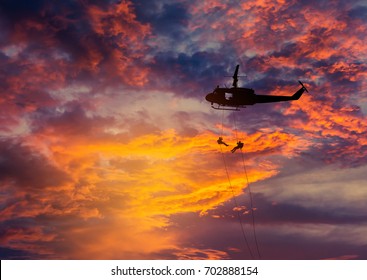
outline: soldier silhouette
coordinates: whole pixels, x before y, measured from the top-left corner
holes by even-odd
[[[224,142],[222,137],[219,137],[217,141],[218,144],[222,144],[226,146],[230,146]]]
[[[243,143],[240,141],[238,141],[237,144],[237,146],[232,149],[231,152],[233,153],[238,149],[242,149],[244,144],[245,143]]]

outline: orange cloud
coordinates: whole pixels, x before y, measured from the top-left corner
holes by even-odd
[[[117,73],[125,84],[142,86],[147,82],[148,70],[141,64],[138,68],[134,66],[134,60],[144,57],[144,53],[147,49],[143,41],[151,32],[149,25],[140,23],[137,19],[130,1],[121,1],[120,3],[110,6],[106,9],[93,5],[88,6],[88,12],[93,30],[100,36],[111,41],[111,45],[117,45],[117,48],[111,46],[110,50],[108,68],[103,70],[113,75]],[[94,46],[95,56],[95,61],[93,62],[95,66],[100,64],[105,56],[98,53],[98,47]]]
[[[169,217],[174,214],[196,212],[204,213],[231,199],[233,195],[240,195],[247,184],[240,155],[224,151],[227,164],[230,169],[231,190],[226,176],[221,155],[216,142],[217,136],[207,130],[194,137],[180,136],[173,128],[156,134],[146,134],[125,142],[106,140],[97,142],[92,138],[76,138],[60,135],[56,130],[46,130],[40,135],[35,134],[26,141],[31,149],[44,150],[44,156],[53,166],[67,175],[68,180],[57,185],[50,185],[32,195],[33,199],[15,203],[3,210],[4,218],[50,216],[57,220],[70,216],[69,226],[56,227],[52,241],[63,239],[72,244],[72,248],[58,254],[62,258],[144,258],[160,250],[177,250],[178,236],[172,232],[160,233],[169,223]],[[244,136],[246,161],[249,181],[253,182],[273,176],[277,173],[277,166],[266,160],[266,155],[277,154],[291,156],[300,141],[297,137],[278,131],[270,131]],[[224,257],[223,253],[206,252],[207,257],[214,259]],[[176,256],[182,258],[195,257],[196,252],[188,253],[183,251]],[[142,240],[154,240],[152,247],[145,244]],[[233,139],[236,133],[232,132],[227,139]],[[246,155],[257,154],[256,158]]]

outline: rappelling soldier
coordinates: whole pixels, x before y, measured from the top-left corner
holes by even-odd
[[[218,144],[222,144],[226,146],[230,146],[224,142],[222,137],[219,137],[217,141]]]
[[[238,141],[237,144],[237,146],[232,149],[231,152],[233,153],[238,149],[242,149],[244,144],[245,143],[243,143],[240,141]]]

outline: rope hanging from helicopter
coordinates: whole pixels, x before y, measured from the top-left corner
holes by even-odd
[[[251,249],[248,239],[246,235],[244,223],[240,212],[240,208],[235,195],[231,181],[225,157],[225,153],[223,152],[222,145],[219,145],[222,158],[230,189],[232,193],[233,200],[234,202],[237,215],[241,228],[242,235],[246,246],[253,260],[255,258],[254,254]],[[253,234],[255,242],[257,254],[258,258],[261,259],[261,256],[259,248],[258,243],[256,232],[254,212],[253,201],[252,194],[248,178],[246,165],[245,164],[244,155],[242,149],[240,149],[241,152],[242,164],[247,184],[247,188],[249,192],[250,206],[250,211],[252,218],[252,224]],[[236,140],[238,144],[239,142],[237,128],[236,124],[235,115],[233,114],[234,125],[235,129]],[[221,133],[219,139],[223,139],[223,127],[224,111],[222,111]]]
[[[254,213],[253,198],[251,188],[248,177],[247,168],[245,162],[244,153],[242,149],[240,149],[241,156],[243,169],[245,174],[247,189],[249,194],[250,208],[252,221],[252,225],[253,233],[256,249],[259,259],[261,259],[261,256],[258,243],[256,231],[255,215]],[[238,132],[237,130],[236,117],[234,113],[233,115],[233,119],[236,137],[236,141],[239,142]]]
[[[227,177],[228,182],[232,195],[236,209],[239,209],[239,206],[236,199],[231,181],[224,153],[221,145],[218,146],[220,146],[220,150]],[[241,228],[242,235],[246,246],[249,252],[252,259],[254,259],[254,255],[252,251],[245,233],[244,224],[243,222],[239,211],[236,211],[237,215]],[[222,129],[220,137],[222,137],[223,133],[223,118],[224,112],[223,110],[222,119]]]

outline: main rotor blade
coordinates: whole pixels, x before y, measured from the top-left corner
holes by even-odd
[[[233,87],[237,88],[238,79],[238,75],[239,65],[237,65],[233,76]]]

